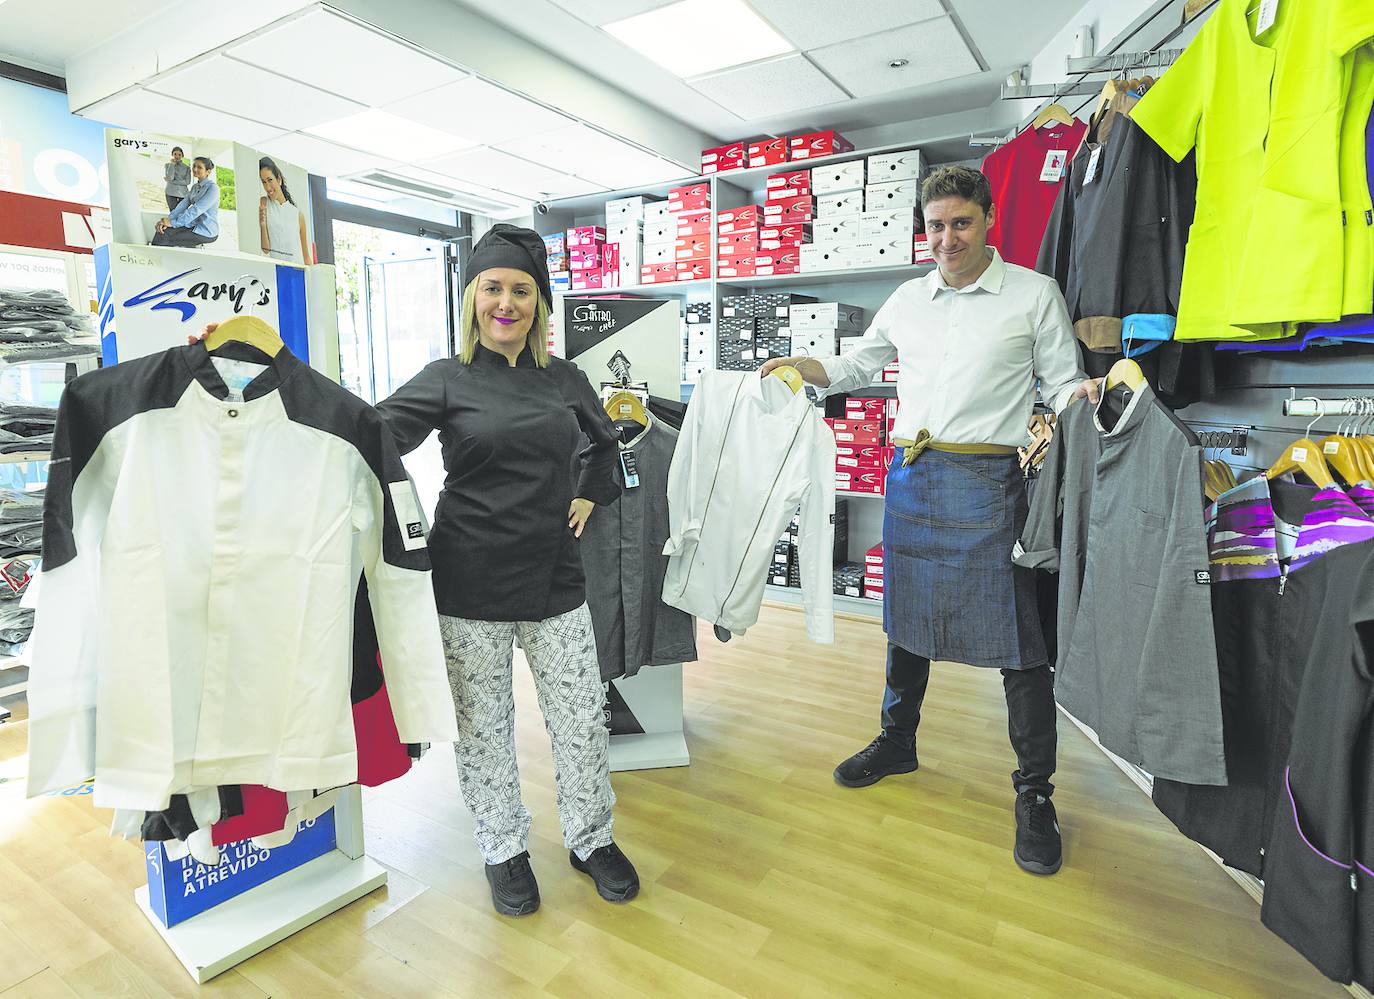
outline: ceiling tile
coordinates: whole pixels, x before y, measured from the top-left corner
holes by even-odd
[[[688,81],[689,85],[744,120],[760,119],[804,109],[816,108],[848,100],[849,96],[824,75],[802,55],[792,55],[727,71],[698,79]]]
[[[980,72],[979,65],[950,18],[945,17],[900,29],[816,49],[807,53],[816,63],[857,98],[873,97],[918,86]],[[899,69],[890,68],[889,61],[900,58],[909,60],[909,65]]]
[[[523,137],[501,144],[500,149],[537,163],[557,164],[558,168],[614,190],[660,183],[688,177],[692,172],[684,167],[584,125],[579,124],[542,135]]]
[[[364,110],[362,105],[257,67],[219,55],[160,75],[145,85],[148,89],[170,96],[193,101],[222,111],[279,126],[281,131],[298,130]]]
[[[135,87],[128,91],[114,95],[82,109],[83,116],[114,123],[125,128],[157,131],[162,134],[181,135],[232,140],[251,146],[283,131],[278,127],[228,114]]]
[[[553,2],[589,24],[598,26],[669,5],[678,0],[553,0]]]
[[[420,163],[422,167],[455,179],[532,199],[543,200],[587,194],[608,189],[604,186],[534,163],[529,162],[499,150],[484,147]]]
[[[369,109],[349,116],[310,127],[306,131],[321,138],[387,158],[410,162],[439,156],[476,145],[472,140],[447,133],[379,109]]]
[[[386,111],[432,127],[463,136],[474,143],[495,144],[520,136],[549,132],[572,124],[572,120],[541,105],[475,77],[470,77],[388,105]]]
[[[806,50],[890,30],[944,15],[945,11],[940,0],[864,0],[858,3],[841,4],[830,0],[751,0],[752,6],[799,49]]]
[[[228,55],[375,108],[465,77],[466,73],[355,21],[318,8],[279,27],[227,49]]]
[[[389,168],[395,165],[392,160],[341,146],[313,136],[293,132],[278,136],[261,143],[259,148],[304,168],[309,172],[328,177],[343,177],[370,168]]]

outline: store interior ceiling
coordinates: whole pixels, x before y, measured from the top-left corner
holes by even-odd
[[[1004,127],[1023,109],[998,103],[999,86],[1010,73],[1026,65],[1075,18],[1085,0],[650,0],[277,0],[213,8],[183,0],[0,0],[0,58],[66,78],[73,112],[117,126],[176,134],[234,139],[365,191],[434,200],[490,217],[524,216],[539,202],[667,183],[697,173],[699,149],[731,140],[835,126],[864,146],[907,138],[926,140],[929,159],[968,158],[970,137]],[[724,66],[713,39],[727,38],[737,22],[774,41],[767,55]],[[693,46],[692,28],[705,24],[711,57],[665,53],[674,68],[659,64],[665,32],[681,47]],[[636,29],[660,43],[657,57],[625,41]]]

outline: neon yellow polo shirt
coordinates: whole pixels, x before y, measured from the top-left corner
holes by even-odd
[[[1374,8],[1370,0],[1280,0],[1275,24],[1257,42],[1246,19],[1247,0],[1224,0],[1185,52],[1135,107],[1132,117],[1176,160],[1196,147],[1198,176],[1197,209],[1189,239],[1176,337],[1181,340],[1264,340],[1292,334],[1295,322],[1334,319],[1344,313],[1346,285],[1356,283],[1345,264],[1361,260],[1360,239],[1341,218],[1347,204],[1360,202],[1358,187],[1364,186],[1363,140],[1343,157],[1357,57],[1349,53],[1370,35],[1360,35]]]
[[[1369,186],[1369,152],[1366,148],[1368,122],[1374,102],[1374,41],[1359,47],[1349,58],[1351,62],[1350,95],[1346,103],[1341,130],[1341,173],[1342,205],[1345,222],[1345,272],[1342,311],[1344,315],[1368,314],[1374,311],[1374,203]]]

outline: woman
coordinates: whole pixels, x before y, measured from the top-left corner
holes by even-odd
[[[311,255],[305,219],[289,192],[283,175],[271,157],[262,157],[259,162],[260,179],[266,194],[260,199],[259,220],[262,253],[274,258],[302,264],[310,263]]]
[[[436,595],[460,734],[455,747],[462,797],[473,814],[495,909],[506,916],[535,912],[540,900],[527,849],[530,816],[521,800],[514,740],[511,640],[518,635],[536,682],[539,703],[552,741],[559,812],[572,867],[591,876],[602,898],[622,902],[636,896],[640,884],[633,866],[612,840],[612,804],[602,686],[577,541],[596,503],[607,504],[619,496],[618,450],[612,426],[584,373],[570,362],[547,355],[546,341],[551,298],[544,241],[531,230],[498,223],[478,242],[464,268],[460,357],[433,362],[378,407],[404,455],[438,429],[446,475],[429,542]],[[574,491],[568,470],[584,434],[593,442],[581,453],[579,481]]]
[[[171,158],[164,166],[165,198],[169,212],[174,211],[188,193],[193,180],[190,165],[184,162],[184,152],[181,146],[174,146],[171,151]]]

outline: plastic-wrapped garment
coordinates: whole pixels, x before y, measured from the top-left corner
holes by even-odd
[[[43,513],[45,490],[41,489],[29,491],[0,488],[0,524],[11,523],[41,522]]]
[[[33,628],[34,613],[32,609],[12,604],[0,603],[0,641],[14,643],[26,641]]]
[[[6,559],[15,558],[21,555],[41,553],[43,532],[41,522],[33,523],[12,523],[0,524],[0,556]]]
[[[63,341],[71,330],[64,322],[44,320],[25,323],[0,322],[0,342],[19,342],[23,343]]]
[[[91,337],[80,337],[59,341],[39,343],[10,343],[0,342],[0,361],[10,364],[72,358],[99,355],[101,347],[98,339]]]

